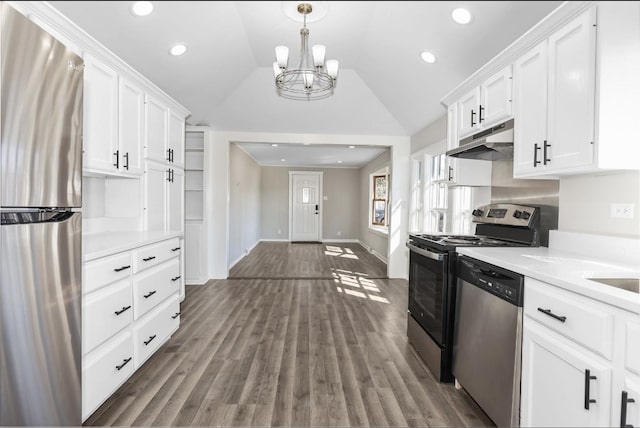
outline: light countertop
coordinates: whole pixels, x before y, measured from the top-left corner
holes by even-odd
[[[87,234],[83,236],[83,261],[85,262],[110,255],[173,238],[183,236],[182,232],[143,231],[119,231],[117,232],[110,232]]]
[[[595,299],[640,314],[640,294],[616,288],[586,279],[587,277],[606,278],[637,278],[640,274],[640,266],[630,262],[616,262],[592,256],[546,247],[506,247],[463,247],[456,250],[460,254],[465,255],[512,271]]]

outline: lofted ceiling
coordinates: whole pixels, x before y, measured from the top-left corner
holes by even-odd
[[[247,153],[259,164],[265,166],[321,167],[328,168],[345,167],[358,168],[367,164],[389,149],[381,146],[357,146],[329,145],[281,144],[275,146],[269,143],[235,143]]]
[[[153,14],[145,17],[134,16],[129,12],[130,1],[52,1],[52,5],[191,111],[190,124],[208,124],[215,130],[261,132],[383,135],[413,135],[446,112],[439,102],[443,96],[562,3],[558,1],[378,1],[374,2],[330,1],[326,17],[308,25],[311,44],[325,44],[328,57],[340,60],[338,84],[333,96],[324,100],[296,101],[277,97],[273,81],[274,46],[282,44],[290,48],[290,63],[297,62],[301,25],[286,16],[280,1],[155,1]],[[456,24],[450,17],[451,10],[461,6],[467,8],[474,17],[469,25]],[[168,54],[169,48],[179,41],[190,47],[185,55],[175,58]],[[433,52],[438,59],[433,65],[421,61],[420,53],[425,50]]]

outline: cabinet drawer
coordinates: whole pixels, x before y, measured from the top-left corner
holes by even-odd
[[[132,295],[130,279],[126,279],[85,296],[83,311],[83,339],[84,353],[86,354],[127,326],[131,324],[133,311],[132,306]]]
[[[165,300],[169,295],[175,292],[179,292],[180,276],[179,259],[175,258],[160,265],[134,276],[133,283],[134,318],[138,319],[154,307]]]
[[[628,371],[640,377],[640,323],[629,321],[626,323],[625,346],[625,366]]]
[[[179,254],[181,250],[178,237],[176,238],[155,244],[143,247],[138,249],[133,252],[133,268],[135,273],[156,265],[166,260]]]
[[[127,277],[131,274],[132,269],[131,253],[127,252],[98,259],[93,261],[87,262],[83,265],[84,272],[83,289],[83,293],[88,293],[102,287]]]
[[[530,278],[526,278],[525,285],[524,311],[526,315],[553,330],[571,339],[577,343],[610,360],[612,359],[614,313],[608,310],[607,306],[591,299]],[[565,318],[563,321],[557,318]]]
[[[121,385],[126,381],[133,372],[133,347],[131,330],[127,330],[118,335],[90,354],[84,359],[82,375],[82,406],[83,420],[89,416]]]
[[[180,319],[179,295],[176,293],[160,305],[154,309],[134,325],[134,356],[135,368],[138,369],[160,346],[179,325]]]

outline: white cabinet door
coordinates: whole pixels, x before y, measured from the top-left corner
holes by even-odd
[[[491,186],[491,179],[492,163],[482,160],[478,160],[447,157],[447,174],[448,184],[462,186]]]
[[[596,45],[595,8],[592,8],[550,36],[549,41],[549,87],[547,147],[543,151],[541,160],[548,170],[564,170],[593,164],[595,84],[595,57]]]
[[[124,79],[120,79],[119,92],[119,148],[121,157],[120,170],[123,171],[138,174],[142,174],[143,168],[142,161],[143,157],[144,107],[144,94],[142,90],[130,82]]]
[[[146,230],[159,230],[164,231],[166,222],[166,205],[167,195],[166,187],[169,174],[167,166],[150,162],[147,162],[144,176],[145,186],[145,209],[144,207]]]
[[[457,103],[454,103],[448,107],[447,112],[447,150],[451,150],[457,148],[459,144],[458,138],[456,116],[457,118]]]
[[[117,136],[118,116],[118,76],[115,71],[87,54],[85,58],[83,116],[83,124],[84,168],[87,169],[111,172],[115,171],[117,162],[115,153],[118,145]]]
[[[168,231],[184,231],[184,171],[180,169],[175,169],[170,167],[171,174],[170,181],[167,185],[168,193],[167,207],[168,219]]]
[[[170,110],[169,120],[168,147],[171,151],[171,164],[177,167],[184,168],[185,135],[185,118],[182,116]]]
[[[640,427],[640,384],[627,377],[624,382],[624,388],[621,392],[615,392],[620,394],[618,398],[620,401],[620,408],[616,414],[614,411],[613,422],[615,423],[619,421],[621,426],[625,426]]]
[[[589,356],[588,351],[570,344],[570,340],[564,339],[525,317],[523,339],[523,360],[521,390],[521,427],[541,427],[545,426],[564,427],[580,427],[607,426],[610,420],[611,400],[611,367]],[[586,410],[588,400],[596,400],[589,403]]]
[[[459,100],[457,104],[458,108],[457,123],[458,121],[458,138],[463,138],[476,131],[479,129],[479,116],[480,94],[480,88],[478,87]]]
[[[166,150],[167,144],[167,123],[168,109],[164,104],[150,96],[146,95],[145,100],[145,157],[159,162],[166,162],[168,158]]]
[[[547,60],[547,41],[544,41],[518,59],[514,65],[514,116],[516,125],[514,131],[514,176],[530,173],[543,168],[541,157],[544,142],[547,138],[547,77],[548,73]]]
[[[205,275],[205,267],[202,262],[207,259],[204,253],[205,249],[203,239],[206,239],[203,235],[203,223],[200,221],[196,222],[188,222],[185,227],[185,245],[184,249],[186,262],[184,275],[188,284],[199,284]]]
[[[487,128],[500,123],[512,116],[512,67],[510,65],[490,78],[481,85],[480,106],[478,119],[482,128]]]

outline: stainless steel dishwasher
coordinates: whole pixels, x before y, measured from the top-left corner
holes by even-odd
[[[523,298],[524,277],[518,274],[465,256],[459,256],[457,264],[457,295],[453,353],[453,375],[460,384],[498,426],[519,426],[520,414],[520,394]]]

